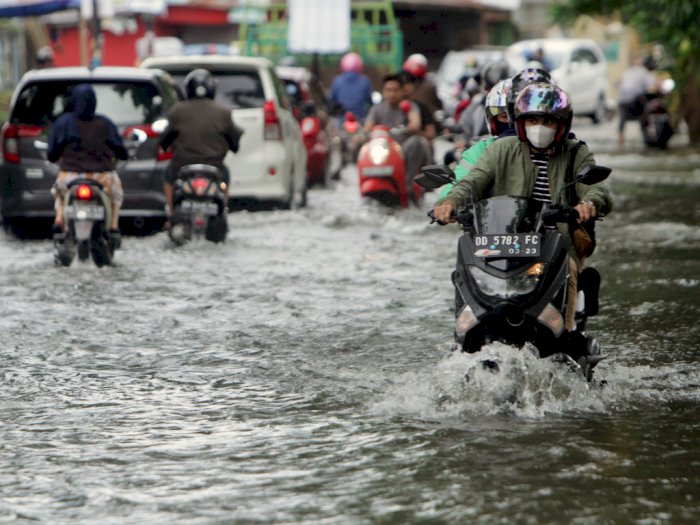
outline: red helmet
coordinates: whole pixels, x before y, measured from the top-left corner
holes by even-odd
[[[405,61],[402,67],[403,71],[405,71],[411,75],[417,78],[422,79],[426,76],[428,69],[428,63],[427,59],[424,55],[420,54],[411,54]]]
[[[362,73],[363,71],[363,61],[360,55],[351,51],[343,56],[340,62],[340,68],[343,73],[353,71],[351,72]]]

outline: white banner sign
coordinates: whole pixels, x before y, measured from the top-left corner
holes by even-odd
[[[340,53],[350,50],[350,26],[351,22],[350,5],[350,0],[289,0],[289,20],[288,47],[291,52],[300,53]]]

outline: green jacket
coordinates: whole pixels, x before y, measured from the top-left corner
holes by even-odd
[[[537,175],[537,167],[531,160],[528,145],[515,137],[506,137],[496,141],[485,149],[476,165],[469,172],[469,176],[457,182],[447,196],[439,200],[438,204],[449,202],[456,207],[464,206],[475,200],[479,200],[489,196],[504,195],[529,197],[532,193]],[[548,163],[548,175],[550,192],[554,204],[563,204],[576,205],[578,201],[588,200],[594,203],[599,216],[608,214],[612,209],[612,201],[608,187],[604,182],[592,185],[579,184],[575,186],[577,202],[565,202],[567,192],[559,193],[565,182],[571,149],[578,141],[568,139],[558,154],[550,157]],[[583,143],[576,154],[574,173],[579,172],[582,167],[595,164],[593,155]],[[568,236],[568,224],[559,224],[559,230]]]
[[[486,147],[496,139],[490,136],[490,137],[479,141],[463,152],[461,158],[454,171],[457,182],[468,175],[471,168],[476,164]],[[442,200],[449,193],[456,182],[445,185],[442,189],[438,197],[438,201]]]

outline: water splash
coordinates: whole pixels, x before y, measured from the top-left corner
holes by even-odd
[[[498,343],[494,343],[483,348],[478,354],[468,354],[455,352],[439,362],[434,367],[423,372],[410,372],[401,376],[388,390],[385,395],[370,407],[373,412],[386,415],[416,415],[423,418],[438,419],[476,414],[483,415],[505,414],[520,417],[544,417],[548,415],[584,411],[589,412],[604,411],[606,406],[603,390],[594,384],[586,383],[576,365],[571,360],[538,358],[534,349],[527,347],[520,349]]]

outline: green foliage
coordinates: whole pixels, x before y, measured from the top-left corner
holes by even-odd
[[[700,40],[697,36],[698,24],[700,20],[700,0],[566,0],[562,3],[552,6],[550,12],[555,21],[565,26],[573,24],[579,15],[601,16],[617,19],[634,29],[644,42],[661,44],[670,63],[667,68],[676,82],[679,89],[675,90],[674,106],[684,106],[683,114],[689,127],[691,142],[700,143],[700,119],[697,114],[700,109],[700,100],[697,87],[700,83]]]
[[[700,57],[700,41],[697,37],[697,29],[700,18],[700,0],[568,0],[562,4],[552,6],[551,12],[555,20],[564,25],[571,25],[579,15],[599,15],[611,17],[618,14],[623,23],[634,28],[644,41],[662,43],[667,52],[682,66],[696,63]]]

